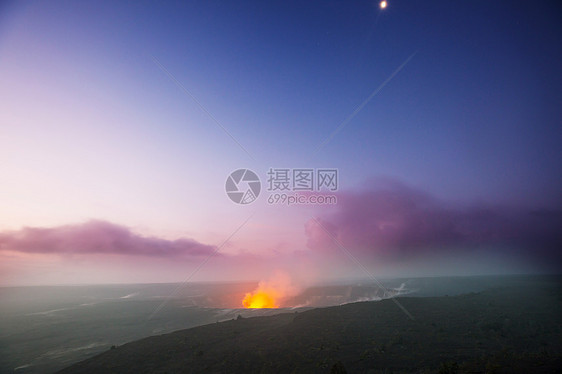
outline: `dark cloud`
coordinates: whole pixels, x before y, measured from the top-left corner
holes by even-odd
[[[309,247],[314,250],[325,251],[335,248],[332,240],[326,232],[335,237],[345,246],[365,254],[371,254],[392,259],[402,259],[429,253],[433,254],[442,251],[499,251],[505,254],[511,253],[524,256],[541,257],[547,262],[557,262],[557,267],[560,268],[562,244],[562,210],[558,209],[549,210],[541,209],[534,210],[503,206],[493,206],[489,204],[477,204],[461,207],[445,203],[424,192],[395,181],[379,181],[367,189],[338,193],[338,205],[333,212],[309,221],[305,227]]]
[[[167,240],[153,237],[145,237],[134,233],[126,227],[103,221],[93,220],[82,224],[68,225],[50,228],[25,227],[17,231],[6,231],[0,233],[0,250],[9,250],[32,253],[62,253],[85,254],[112,254],[158,256],[200,256],[209,254],[213,251],[214,247],[202,244],[192,239]]]

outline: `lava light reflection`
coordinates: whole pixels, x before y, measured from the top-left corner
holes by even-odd
[[[244,298],[242,303],[245,308],[279,308],[279,305],[276,303],[275,296],[272,294],[262,290],[260,290],[253,293],[247,293]]]

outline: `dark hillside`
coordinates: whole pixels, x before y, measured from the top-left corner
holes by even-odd
[[[562,367],[562,326],[560,314],[562,302],[560,288],[552,285],[538,289],[506,288],[452,297],[412,298],[399,298],[400,303],[416,318],[411,320],[390,300],[366,302],[280,315],[233,320],[148,338],[121,346],[67,368],[59,373],[206,373],[211,372],[234,373],[306,373],[310,372],[327,373],[333,368],[343,366],[347,372],[395,373],[426,372],[459,373],[555,373]]]

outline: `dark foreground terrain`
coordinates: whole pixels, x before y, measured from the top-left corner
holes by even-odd
[[[562,367],[562,294],[559,281],[497,289],[451,297],[404,297],[397,300],[415,317],[412,321],[392,300],[356,303],[295,313],[287,313],[267,317],[241,318],[147,338],[120,346],[64,369],[60,373],[307,373],[364,373],[559,373]]]

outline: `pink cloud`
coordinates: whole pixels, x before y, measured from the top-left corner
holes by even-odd
[[[445,203],[424,192],[395,181],[386,180],[373,183],[371,188],[338,193],[338,203],[334,211],[310,220],[305,226],[305,232],[308,238],[308,248],[325,252],[336,248],[330,235],[334,237],[348,248],[363,254],[398,260],[416,256],[454,250],[467,251],[487,251],[529,255],[547,262],[554,261],[559,269],[562,256],[562,209],[547,210],[543,209],[529,210],[513,207],[482,204],[460,207]]]
[[[169,240],[153,237],[147,237],[134,233],[127,227],[100,220],[92,220],[85,223],[48,228],[25,227],[20,230],[0,232],[0,250],[7,250],[32,253],[100,254],[140,255],[149,256],[201,256],[210,254],[214,251],[214,247],[200,243],[192,239]]]

